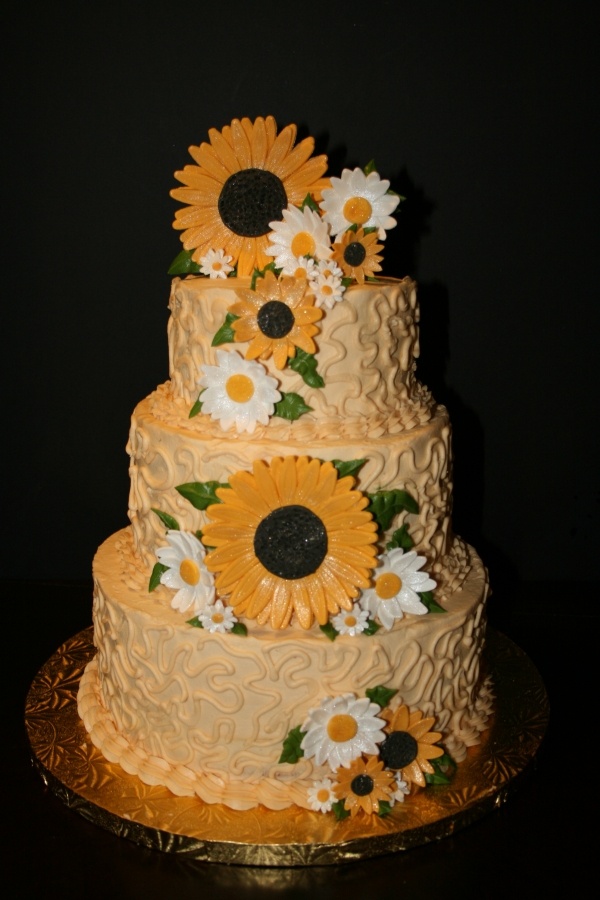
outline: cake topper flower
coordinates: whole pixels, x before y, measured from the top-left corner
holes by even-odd
[[[321,197],[321,190],[328,182],[322,179],[327,167],[327,157],[321,156],[313,157],[314,139],[308,136],[294,147],[297,130],[295,125],[287,125],[278,135],[275,119],[270,116],[252,121],[248,118],[235,119],[221,130],[209,129],[209,142],[190,147],[189,151],[196,164],[175,173],[175,178],[185,186],[171,190],[171,197],[187,205],[176,212],[173,227],[183,231],[181,238],[185,251],[193,250],[192,259],[197,263],[211,249],[221,249],[232,257],[239,276],[251,275],[254,269],[262,270],[271,261],[266,252],[272,222],[282,220],[284,210],[290,205],[299,206],[310,192]]]
[[[367,510],[368,498],[353,488],[354,479],[350,476],[340,478],[332,463],[290,456],[272,459],[269,465],[261,460],[255,461],[252,473],[240,471],[231,475],[228,487],[217,488],[216,495],[220,502],[211,504],[206,511],[210,521],[203,529],[203,542],[211,549],[206,558],[206,566],[216,574],[216,585],[221,597],[226,595],[237,616],[243,615],[277,629],[287,627],[294,613],[303,629],[310,628],[315,618],[319,624],[326,624],[329,615],[352,607],[352,599],[368,584],[376,553],[377,526]]]
[[[359,226],[369,229],[376,228],[379,239],[384,239],[387,231],[396,226],[396,220],[391,216],[401,199],[397,194],[389,192],[390,184],[389,180],[382,180],[376,171],[371,171],[366,174],[360,167],[353,170],[344,169],[341,178],[331,177],[331,187],[323,189],[320,206],[324,212],[324,220],[330,225],[332,234],[336,238],[350,227]]]
[[[217,251],[210,249],[204,256],[200,257],[200,272],[204,275],[214,279],[225,279],[233,270],[233,266],[230,265],[232,258],[230,255],[226,255],[222,249]]]
[[[383,245],[376,243],[378,237],[374,231],[366,233],[362,227],[356,230],[350,229],[342,234],[341,240],[333,244],[333,258],[340,266],[345,276],[356,281],[360,284],[364,283],[365,277],[371,277],[382,268],[380,264],[382,257],[377,252],[382,249]]]
[[[378,557],[378,565],[373,574],[374,586],[363,592],[360,603],[362,607],[379,620],[385,629],[391,629],[396,619],[402,619],[405,613],[416,615],[426,614],[428,610],[417,594],[433,590],[437,585],[426,573],[419,571],[427,561],[424,557],[419,557],[415,551],[404,552],[403,548],[396,548]]]
[[[315,306],[315,297],[309,292],[307,280],[284,276],[278,280],[272,271],[267,271],[264,278],[257,280],[256,290],[240,289],[236,293],[240,299],[229,308],[230,313],[239,318],[231,322],[236,342],[250,342],[246,355],[246,359],[267,358],[272,355],[277,369],[283,369],[288,359],[295,357],[297,347],[310,354],[316,353],[316,345],[312,339],[319,329],[314,323],[323,317],[323,311]]]
[[[190,609],[196,614],[203,611],[214,600],[215,592],[213,577],[204,565],[205,549],[198,539],[191,533],[177,530],[169,530],[166,535],[168,546],[159,548],[156,553],[159,563],[168,568],[160,576],[160,583],[177,592],[170,603],[172,607],[182,613]]]
[[[200,387],[204,389],[200,396],[202,411],[221,423],[223,429],[228,431],[234,424],[238,433],[246,432],[253,433],[257,423],[266,425],[274,412],[275,404],[281,400],[281,395],[277,388],[277,381],[268,374],[260,363],[243,359],[236,351],[216,350],[217,366],[202,366],[203,375],[199,380]]]
[[[381,812],[382,804],[389,806],[394,804],[396,787],[394,773],[384,769],[384,763],[375,756],[370,756],[366,760],[361,757],[353,761],[348,771],[339,771],[334,789],[337,798],[343,801],[344,807],[353,817],[361,810],[368,815]]]
[[[273,231],[270,237],[270,243],[266,251],[269,255],[274,257],[275,267],[287,275],[295,275],[298,267],[298,259],[307,256],[318,260],[331,258],[331,243],[327,225],[321,217],[307,205],[302,210],[293,206],[283,211],[283,221],[274,221],[269,224]]]
[[[329,697],[324,699],[318,708],[310,710],[301,730],[304,734],[301,745],[305,758],[314,758],[317,765],[327,764],[335,771],[341,766],[348,768],[352,762],[363,754],[378,754],[377,744],[385,738],[383,730],[385,723],[378,715],[380,707],[367,698],[356,698],[354,694],[348,693],[333,698]]]
[[[379,754],[387,769],[397,770],[398,787],[401,779],[409,787],[414,783],[421,787],[426,787],[425,774],[433,775],[435,771],[429,760],[444,756],[444,749],[436,744],[442,737],[441,733],[431,731],[435,721],[433,717],[423,718],[423,714],[419,709],[411,713],[406,705],[402,705],[394,713],[383,713],[388,722],[386,728],[387,736],[379,748]]]

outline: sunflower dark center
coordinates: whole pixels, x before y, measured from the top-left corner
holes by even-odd
[[[284,579],[300,579],[315,572],[325,557],[328,545],[326,528],[320,518],[307,508],[299,505],[290,505],[277,508],[260,522],[255,532],[254,549],[257,558],[268,571]]]
[[[416,759],[418,752],[418,745],[416,740],[408,732],[402,731],[394,731],[383,742],[380,746],[380,756],[387,768],[396,769],[401,769],[407,766]]]
[[[355,241],[356,242],[349,243],[345,249],[343,255],[344,261],[349,265],[355,267],[359,266],[363,263],[366,256],[366,250],[362,243]]]
[[[265,336],[274,339],[278,339],[287,335],[294,325],[295,321],[292,310],[282,301],[272,300],[264,304],[261,308],[257,316],[257,323],[260,330]]]
[[[287,197],[283,184],[279,178],[268,170],[250,168],[231,174],[222,187],[218,201],[218,210],[222,221],[232,232],[243,237],[261,237],[270,231],[269,222],[276,220],[281,220],[283,211],[288,205]]]
[[[373,779],[368,774],[360,774],[351,781],[351,788],[354,794],[358,796],[367,796],[373,791],[374,785]]]

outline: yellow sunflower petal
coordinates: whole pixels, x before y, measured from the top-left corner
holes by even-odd
[[[281,179],[284,168],[285,161],[294,143],[296,135],[296,127],[293,125],[288,125],[282,129],[275,139],[266,159],[265,167],[276,175]]]
[[[228,130],[227,127],[223,129],[223,134],[216,129],[209,129],[209,135],[210,141],[217,157],[230,175],[240,171],[241,168],[230,143],[225,136]]]
[[[443,755],[444,751],[442,747],[435,745],[430,745],[419,742],[418,756],[417,758],[421,765],[424,766],[423,760],[428,760],[437,758]]]
[[[253,167],[251,142],[239,119],[233,119],[231,126],[231,130],[233,149],[238,161],[241,170]]]

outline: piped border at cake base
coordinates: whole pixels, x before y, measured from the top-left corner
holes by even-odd
[[[469,749],[450,786],[433,787],[396,806],[388,817],[351,817],[340,822],[304,809],[235,811],[218,804],[206,805],[198,797],[175,797],[167,788],[146,785],[117,765],[109,763],[92,744],[77,713],[77,694],[81,675],[95,652],[90,627],[66,641],[37,673],[27,696],[25,719],[34,762],[47,786],[66,804],[92,822],[121,837],[155,850],[178,853],[199,861],[258,866],[336,865],[396,852],[444,838],[503,805],[531,767],[546,732],[549,716],[548,697],[541,677],[525,653],[502,634],[489,629],[485,660],[493,675],[496,694],[495,714],[480,746]]]

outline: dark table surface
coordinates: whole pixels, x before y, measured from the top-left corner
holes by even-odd
[[[600,620],[595,601],[599,584],[560,585],[537,583],[496,590],[489,606],[490,624],[523,649],[542,677],[550,700],[550,724],[538,755],[506,805],[447,838],[396,854],[338,866],[272,869],[248,868],[196,862],[175,854],[149,850],[90,823],[49,791],[32,764],[24,723],[24,700],[37,671],[65,640],[91,624],[91,584],[3,581],[5,693],[8,697],[8,725],[3,728],[6,759],[3,769],[4,813],[2,817],[3,880],[11,898],[144,898],[253,897],[354,897],[475,898],[540,897],[576,896],[574,885],[587,872],[595,871],[598,812],[596,710],[598,691],[592,671],[592,661],[598,654],[597,630]]]

